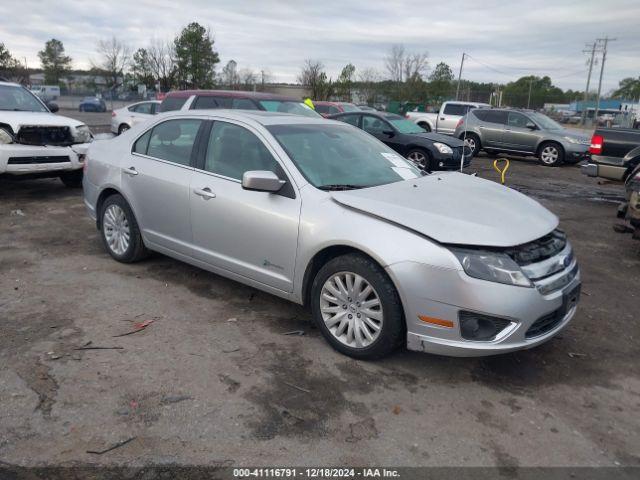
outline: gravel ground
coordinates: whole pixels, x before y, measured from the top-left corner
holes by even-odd
[[[134,266],[115,263],[101,246],[94,224],[85,214],[80,191],[67,189],[57,180],[0,181],[0,439],[0,463],[65,465],[80,464],[115,465],[167,464],[228,465],[361,465],[607,466],[640,464],[640,388],[638,292],[640,281],[640,243],[613,231],[617,198],[623,193],[619,185],[603,185],[581,175],[576,167],[544,168],[528,160],[512,161],[507,184],[533,196],[559,216],[575,248],[582,269],[584,294],[576,318],[562,334],[537,349],[488,358],[458,359],[403,351],[378,362],[357,362],[334,352],[310,324],[310,315],[301,308],[261,292],[158,254]],[[473,160],[481,176],[497,180],[486,156]],[[104,455],[87,454],[133,437],[133,441]],[[138,322],[153,320],[143,331],[122,337]],[[115,348],[99,350],[76,350],[82,346]],[[301,329],[305,335],[283,335]]]

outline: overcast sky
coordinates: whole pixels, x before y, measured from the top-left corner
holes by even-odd
[[[28,61],[29,66],[39,66],[37,54],[46,40],[54,37],[62,41],[77,68],[88,68],[98,39],[115,36],[136,48],[145,46],[152,38],[171,39],[188,23],[195,20],[212,29],[221,61],[218,71],[230,59],[237,60],[239,68],[267,69],[275,81],[294,82],[304,60],[308,58],[320,60],[326,65],[328,74],[335,77],[346,63],[351,62],[358,68],[375,67],[384,75],[383,59],[391,44],[404,44],[408,51],[428,51],[431,68],[443,60],[457,73],[463,50],[472,56],[464,65],[463,79],[506,82],[527,74],[550,75],[555,84],[563,88],[584,89],[586,80],[585,43],[606,35],[618,38],[610,44],[603,83],[605,92],[616,87],[620,78],[640,75],[640,0],[459,0],[426,1],[412,0],[290,0],[128,0],[74,1],[9,0],[5,2],[0,27],[0,38],[15,56]],[[597,69],[591,83],[597,85]]]

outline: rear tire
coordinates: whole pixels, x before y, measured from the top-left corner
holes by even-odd
[[[539,147],[538,152],[538,157],[539,161],[542,165],[550,167],[554,167],[558,166],[563,163],[565,154],[563,149],[561,145],[555,142],[545,142]]]
[[[81,168],[72,172],[62,174],[59,178],[66,187],[71,188],[78,188],[82,187],[83,172]]]
[[[120,135],[126,131],[130,129],[130,126],[126,124],[121,124],[118,129],[118,135]]]
[[[149,251],[145,246],[136,220],[132,210],[125,199],[119,194],[114,194],[105,199],[100,209],[100,230],[103,243],[109,254],[116,260],[123,263],[133,263],[143,259],[149,255]]]
[[[403,310],[397,290],[384,270],[373,260],[361,254],[353,253],[340,256],[331,260],[320,269],[313,281],[311,295],[311,307],[314,320],[322,334],[331,346],[341,353],[357,359],[370,360],[380,358],[390,354],[402,344],[406,336]]]
[[[471,133],[467,133],[465,139],[465,135],[460,136],[459,138],[464,141],[467,146],[471,149],[471,158],[475,157],[481,148],[481,142],[479,137],[475,134]]]

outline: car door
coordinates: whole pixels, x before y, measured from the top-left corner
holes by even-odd
[[[359,114],[344,114],[335,118],[335,120],[338,120],[352,125],[356,127],[361,128],[361,122],[360,124],[361,115]]]
[[[404,156],[404,144],[402,141],[402,135],[395,130],[390,123],[378,116],[373,115],[363,114],[362,117],[362,129],[377,138],[388,146]]]
[[[212,124],[203,157],[191,180],[190,202],[193,238],[198,258],[212,266],[226,270],[282,291],[291,292],[293,288],[293,278],[297,246],[299,218],[301,202],[300,197],[272,150],[260,135],[249,127],[236,122],[215,120]],[[272,193],[244,190],[240,182],[245,171],[266,170],[275,172],[279,177],[287,182],[280,192]]]
[[[196,152],[196,141],[204,120],[196,118],[174,118],[157,124],[142,135],[134,142],[131,153],[121,164],[121,184],[123,193],[133,210],[145,240],[161,247],[185,254],[191,254],[192,236],[189,213],[190,183]]]
[[[475,116],[479,119],[478,125],[478,129],[480,133],[482,146],[486,148],[497,147],[503,147],[503,136],[507,118],[507,112],[498,110],[484,109],[478,109],[469,114]]]
[[[528,128],[527,125],[534,125],[536,124],[525,115],[519,112],[508,112],[507,123],[504,130],[503,139],[504,148],[525,152],[534,153],[537,144],[538,138],[537,128]]]

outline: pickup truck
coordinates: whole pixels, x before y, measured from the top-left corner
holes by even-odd
[[[25,178],[58,177],[67,187],[76,188],[82,186],[83,166],[86,152],[93,137],[88,126],[77,120],[53,114],[58,110],[57,104],[44,102],[30,91],[18,84],[0,81],[0,177]]]
[[[414,111],[407,112],[405,116],[428,132],[439,133],[449,135],[453,135],[459,120],[469,112],[469,110],[479,108],[490,108],[490,104],[471,102],[465,102],[449,101],[442,104],[438,113],[430,113]]]
[[[610,128],[597,128],[592,137],[589,151],[591,158],[589,162],[581,167],[582,173],[592,177],[599,177],[612,180],[624,181],[640,163],[640,131],[636,129]]]

